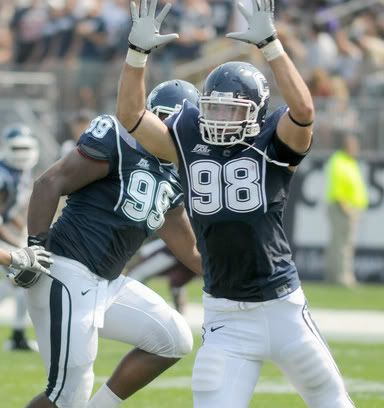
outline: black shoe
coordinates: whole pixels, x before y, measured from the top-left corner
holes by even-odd
[[[36,341],[32,340],[26,340],[24,339],[18,342],[13,341],[15,340],[10,339],[5,342],[4,346],[4,350],[7,351],[29,351],[38,352],[38,346]]]

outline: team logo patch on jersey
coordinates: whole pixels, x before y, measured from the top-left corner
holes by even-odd
[[[208,156],[210,153],[211,149],[206,145],[200,144],[196,144],[192,151],[190,152],[200,154]]]
[[[149,169],[150,165],[148,161],[149,160],[147,160],[143,158],[141,158],[139,162],[137,163],[137,167],[138,166],[144,169]]]

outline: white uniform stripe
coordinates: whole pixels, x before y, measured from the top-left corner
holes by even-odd
[[[193,218],[191,195],[192,187],[190,181],[187,164],[180,140],[177,129],[177,125],[181,115],[183,108],[182,108],[180,112],[173,125],[173,129],[176,140],[179,148],[180,154],[182,158],[186,176],[188,185],[188,197],[189,207],[190,217]]]
[[[332,355],[327,344],[316,325],[312,318],[308,309],[307,302],[303,307],[302,311],[302,315],[304,320],[306,324],[314,335],[318,340],[320,344],[321,344],[332,362],[333,365],[337,372],[341,375]]]
[[[265,187],[266,173],[266,157],[267,156],[263,155],[262,162],[262,180],[261,187],[262,191],[263,205],[264,213],[268,212],[267,211],[267,203]],[[266,150],[265,148],[264,154],[266,154]]]
[[[114,123],[116,131],[116,141],[119,159],[118,170],[120,182],[120,191],[118,200],[114,208],[115,212],[118,208],[122,200],[123,195],[124,183],[122,172],[122,156],[120,140],[120,130],[119,126],[115,117],[111,117]]]

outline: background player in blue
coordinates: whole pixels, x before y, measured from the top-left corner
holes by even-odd
[[[167,276],[174,305],[177,311],[181,313],[185,312],[186,299],[186,295],[184,286],[197,275],[176,258],[162,240],[158,240],[150,242],[142,246],[138,252],[138,259],[133,270],[129,270],[129,276],[141,282],[145,283],[148,278],[161,274]],[[184,99],[197,106],[199,99],[199,94],[195,87],[190,83],[184,80],[174,79],[176,80],[165,81],[154,88],[147,97],[146,104],[147,109],[163,120],[181,109]],[[174,166],[171,162],[162,161],[163,165],[167,164]]]
[[[48,373],[48,385],[46,391],[29,403],[28,407],[58,407],[62,408],[115,407],[190,351],[192,347],[192,334],[185,320],[158,295],[142,284],[121,274],[124,265],[149,235],[156,231],[178,257],[197,273],[201,271],[201,260],[195,246],[195,238],[182,203],[183,197],[178,177],[173,166],[165,165],[142,149],[112,115],[101,115],[93,120],[80,138],[76,149],[57,162],[36,181],[30,201],[28,223],[30,242],[45,244],[53,253],[55,263],[51,269],[52,279],[45,275],[28,291],[29,309],[35,328],[42,356]],[[98,335],[131,344],[137,347],[125,356],[107,383],[100,388],[88,404],[94,380],[93,365],[97,352]],[[57,222],[49,229],[60,195],[68,195],[67,204]]]
[[[159,30],[169,6],[155,16],[156,0],[152,0],[147,9],[147,1],[141,1],[140,14],[135,4],[131,3],[133,25],[129,38],[129,49],[119,84],[117,115],[121,122],[148,151],[178,165],[185,195],[185,203],[202,257],[204,274],[204,328],[203,343],[197,354],[193,371],[192,385],[195,408],[243,408],[248,406],[264,360],[272,360],[289,378],[309,407],[316,408],[345,408],[353,406],[345,389],[341,376],[327,347],[311,319],[299,279],[282,226],[282,218],[293,172],[310,148],[314,108],[308,88],[278,39],[273,20],[273,0],[253,0],[252,11],[238,5],[249,26],[246,32],[230,33],[228,37],[256,44],[268,62],[286,105],[266,117],[269,97],[268,85],[263,75],[253,65],[243,62],[231,62],[218,66],[206,78],[199,109],[186,102],[178,115],[174,116],[165,124],[145,109],[144,67],[150,50],[175,38],[176,34],[160,35]]]
[[[173,302],[175,309],[182,314],[184,314],[187,302],[187,295],[185,289],[185,285],[191,281],[197,275],[179,261],[175,257],[169,250],[165,243],[160,239],[156,239],[144,244],[138,251],[136,261],[129,270],[128,275],[132,278],[144,283],[156,276],[165,276],[167,279]]]
[[[38,143],[29,127],[17,123],[6,126],[2,132],[1,143],[0,178],[0,246],[10,251],[15,250],[24,244],[26,240],[26,219],[28,202],[33,182],[31,171],[37,163],[39,155]],[[13,328],[10,338],[6,342],[4,346],[5,350],[32,350],[37,351],[37,343],[32,340],[27,340],[25,332],[28,321],[25,289],[15,286],[9,279],[1,279],[0,284],[0,301],[11,295],[15,299],[16,311],[12,324]]]

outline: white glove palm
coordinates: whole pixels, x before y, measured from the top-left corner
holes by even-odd
[[[135,2],[131,1],[132,28],[128,38],[131,48],[144,53],[149,53],[152,49],[165,44],[179,37],[176,33],[164,35],[159,35],[160,26],[171,8],[171,4],[167,3],[155,19],[155,13],[157,4],[157,0],[150,0],[149,11],[147,8],[147,0],[141,0],[140,11],[140,16]]]
[[[16,250],[11,253],[11,257],[12,261],[10,267],[20,270],[27,269],[33,272],[41,272],[49,274],[49,270],[47,268],[53,263],[50,252],[46,251],[44,247],[38,246],[32,246]]]
[[[252,43],[261,48],[276,38],[276,30],[274,24],[274,0],[253,0],[253,9],[251,14],[247,9],[246,10],[243,4],[239,2],[238,5],[239,10],[248,23],[248,30],[244,32],[233,32],[226,34],[226,37],[235,39],[249,43]]]

